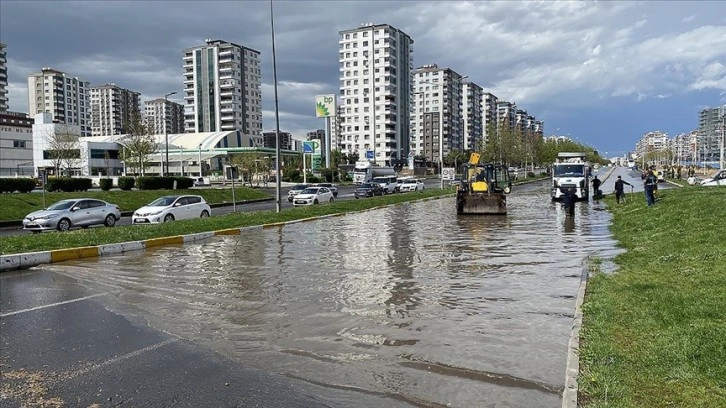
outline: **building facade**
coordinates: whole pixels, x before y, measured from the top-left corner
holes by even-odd
[[[483,146],[485,130],[484,112],[483,108],[484,92],[481,86],[468,81],[463,83],[463,112],[463,138],[464,136],[463,146],[464,150],[481,151]]]
[[[33,119],[22,113],[5,111],[0,113],[0,160],[0,177],[13,177],[31,176],[34,174],[33,167],[33,150],[32,131]]]
[[[645,154],[655,152],[664,152],[663,157],[667,156],[666,152],[671,150],[671,142],[667,133],[660,131],[652,131],[650,132],[646,132],[641,138],[636,145],[636,153],[638,157],[643,157]]]
[[[464,145],[464,128],[462,99],[463,93],[462,75],[448,68],[440,68],[434,64],[417,68],[414,73],[414,107],[411,128],[412,147],[417,155],[422,156],[428,161],[440,162],[451,151],[463,151]]]
[[[388,164],[391,160],[406,157],[411,149],[409,144],[410,130],[410,111],[412,86],[411,69],[413,62],[413,41],[409,35],[391,25],[367,23],[357,28],[339,32],[340,96],[340,123],[335,127],[340,130],[340,134],[333,143],[337,142],[344,154],[358,154],[360,158],[366,158],[367,153],[373,157],[371,161],[381,165]]]
[[[119,87],[114,83],[91,87],[90,90],[91,112],[91,136],[116,135],[126,133],[126,128],[129,122],[131,122],[135,116],[141,119],[140,110],[140,93]]]
[[[485,92],[482,98],[482,102],[484,134],[483,139],[485,143],[490,139],[490,131],[491,131],[497,128],[498,121],[497,117],[498,111],[497,106],[499,101],[497,96],[489,92]]]
[[[285,150],[293,150],[292,136],[289,132],[285,132],[279,131],[280,141],[280,149]],[[263,147],[268,148],[276,148],[277,135],[275,131],[268,132],[263,132]]]
[[[262,108],[260,52],[249,48],[225,41],[207,39],[205,45],[184,50],[183,63],[184,74],[185,132],[212,132],[238,130],[262,143]]]
[[[180,104],[161,98],[156,99],[144,102],[144,120],[151,134],[165,134],[163,133],[173,134],[184,133],[185,128],[184,119],[184,106]]]
[[[699,113],[698,140],[698,144],[696,156],[699,161],[713,164],[719,162],[721,155],[721,146],[723,145],[726,131],[726,104],[720,107],[703,109]]]
[[[4,112],[8,111],[9,107],[8,90],[7,91],[8,83],[7,60],[6,45],[0,42],[0,112]]]
[[[41,72],[28,75],[28,104],[29,116],[34,117],[39,113],[48,113],[55,122],[72,126],[78,126],[81,136],[91,136],[91,113],[89,83],[51,68],[43,68]]]

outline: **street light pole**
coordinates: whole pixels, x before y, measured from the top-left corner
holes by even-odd
[[[275,101],[276,137],[276,160],[275,164],[276,176],[276,212],[281,213],[281,185],[280,162],[280,135],[278,93],[277,81],[276,60],[275,45],[274,22],[273,5],[272,0],[270,0],[270,14],[271,30],[272,46],[273,68],[274,97]]]
[[[163,176],[167,176],[169,171],[169,145],[168,138],[167,121],[168,123],[167,111],[168,97],[177,93],[178,92],[173,92],[165,94],[164,99],[165,100],[164,105],[164,124],[165,146],[165,165],[166,167],[164,171],[162,168]]]

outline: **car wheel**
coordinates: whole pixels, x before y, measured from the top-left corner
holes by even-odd
[[[104,221],[104,225],[107,227],[113,227],[115,224],[116,223],[116,219],[114,215],[112,214],[108,214]]]
[[[200,218],[206,218],[210,216],[209,212],[207,210],[203,210],[201,214]]]
[[[170,222],[175,220],[174,216],[172,214],[168,214],[164,217],[163,222]]]
[[[60,231],[67,231],[70,229],[71,223],[69,219],[65,218],[64,218],[60,220],[57,225],[57,229]]]
[[[359,199],[359,196],[357,195],[355,195],[355,199]]]
[[[319,202],[318,199],[315,199],[313,203],[314,204],[316,205],[320,203]]]

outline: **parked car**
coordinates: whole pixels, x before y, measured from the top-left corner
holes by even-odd
[[[403,176],[405,177],[400,177],[397,179],[395,189],[394,187],[394,192],[398,193],[400,190],[401,185],[407,180],[408,180],[414,177],[408,176]]]
[[[711,177],[703,180],[700,183],[701,186],[726,186],[726,170],[720,170]]]
[[[296,206],[313,205],[325,203],[330,203],[334,202],[334,197],[332,191],[326,187],[309,187],[304,190],[295,196],[293,200],[293,205]]]
[[[333,195],[336,199],[338,195],[338,187],[331,183],[319,183],[315,185],[321,187],[326,187],[330,189],[333,194]]]
[[[209,205],[201,196],[195,195],[184,195],[180,196],[165,196],[161,197],[147,205],[138,209],[133,213],[132,220],[132,224],[153,224],[183,219],[202,218],[211,216],[211,209]]]
[[[399,192],[412,192],[422,191],[425,189],[423,181],[419,179],[406,179],[399,187]]]
[[[383,196],[383,188],[377,183],[364,183],[357,187],[354,192],[354,195],[356,199],[363,197]]]
[[[304,190],[310,186],[306,184],[300,184],[292,187],[288,192],[288,200],[289,202],[293,202],[293,198]]]
[[[395,193],[397,184],[397,176],[379,176],[381,177],[376,177],[371,180],[372,183],[378,183],[383,189],[383,194]]]
[[[122,217],[118,206],[101,200],[88,198],[80,198],[78,199],[68,199],[57,202],[43,210],[33,212],[27,215],[22,221],[24,230],[36,232],[56,229],[60,231],[66,231],[73,227],[81,227],[86,228],[93,225],[104,225],[108,227],[113,227],[117,221]]]

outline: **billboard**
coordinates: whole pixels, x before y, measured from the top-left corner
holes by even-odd
[[[336,112],[336,99],[334,94],[330,94],[326,95],[317,95],[315,98],[316,107],[315,109],[316,113],[316,117],[321,118],[334,117]]]

